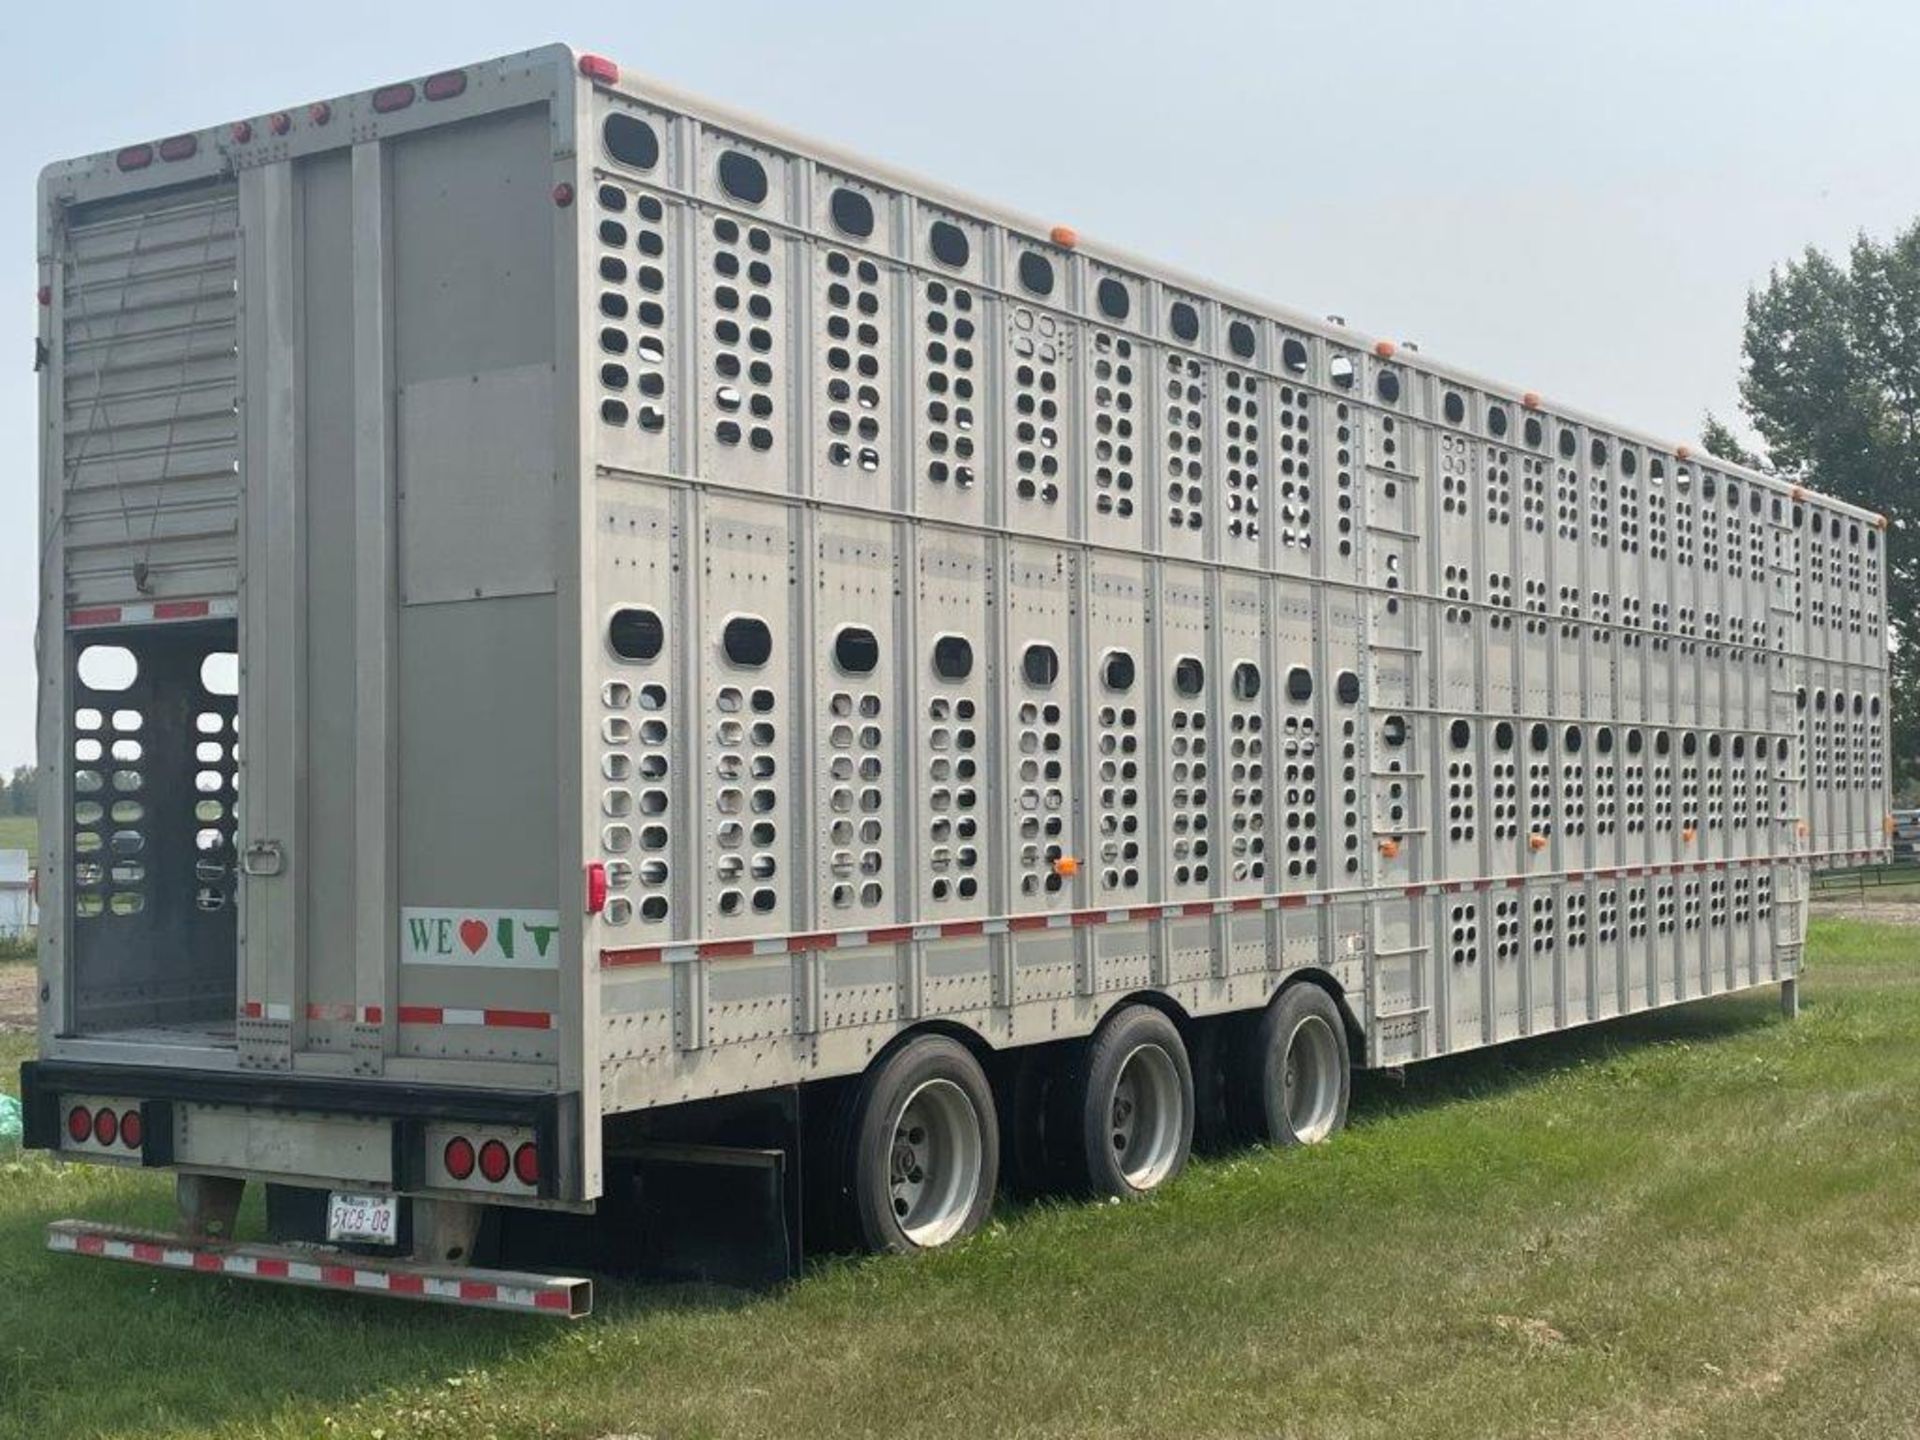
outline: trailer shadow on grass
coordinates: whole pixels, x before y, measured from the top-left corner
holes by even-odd
[[[1361,1121],[1523,1090],[1579,1067],[1664,1045],[1709,1044],[1743,1035],[1781,1021],[1777,991],[1769,988],[1677,1005],[1425,1061],[1401,1070],[1355,1071],[1350,1119]]]
[[[538,1318],[331,1293],[51,1254],[45,1248],[45,1229],[51,1221],[78,1216],[129,1227],[163,1229],[173,1222],[170,1188],[160,1177],[118,1173],[97,1184],[97,1174],[32,1159],[0,1169],[0,1397],[0,1437],[268,1427],[276,1414],[341,1410],[389,1391],[409,1394],[472,1383],[478,1373],[565,1353],[605,1322],[634,1323],[685,1312],[739,1310],[763,1298],[752,1293],[689,1285],[639,1284],[596,1277],[596,1318],[580,1327]],[[242,1215],[241,1238],[263,1233],[257,1203]],[[111,1355],[111,1363],[76,1364],[82,1355]]]

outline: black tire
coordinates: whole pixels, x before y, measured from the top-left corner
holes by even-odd
[[[843,1196],[855,1241],[875,1252],[907,1253],[952,1243],[974,1233],[990,1214],[998,1179],[1000,1155],[999,1124],[991,1087],[980,1065],[961,1044],[944,1036],[922,1035],[910,1039],[871,1068],[855,1092],[842,1158]],[[944,1144],[938,1136],[949,1126],[957,1136],[970,1131],[970,1143]],[[911,1103],[930,1106],[917,1127],[905,1113]],[[928,1138],[915,1150],[912,1130]],[[925,1195],[929,1209],[920,1211],[920,1197]]]
[[[1194,1127],[1194,1087],[1190,1063],[1179,1030],[1164,1014],[1147,1006],[1129,1005],[1111,1015],[1093,1036],[1070,1049],[1049,1097],[1048,1147],[1060,1178],[1068,1188],[1093,1195],[1131,1198],[1145,1194],[1181,1173],[1190,1154]],[[1129,1082],[1126,1096],[1119,1093],[1123,1074]],[[1143,1068],[1128,1075],[1129,1063],[1139,1063]]]
[[[1345,1126],[1351,1093],[1351,1060],[1344,1017],[1332,997],[1317,984],[1300,981],[1281,991],[1246,1031],[1230,1063],[1229,1098],[1236,1130],[1249,1139],[1286,1147],[1323,1142]],[[1289,1083],[1288,1052],[1295,1052],[1296,1066]]]

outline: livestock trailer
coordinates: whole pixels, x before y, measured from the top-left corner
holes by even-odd
[[[1321,1141],[1343,1124],[1351,1066],[1388,1067],[1765,984],[1794,999],[1810,868],[1886,855],[1884,523],[1874,514],[1146,261],[762,124],[559,46],[143,142],[48,168],[40,185],[42,942],[39,1056],[23,1072],[28,1143],[71,1160],[174,1172],[182,1224],[165,1236],[62,1221],[53,1247],[165,1266],[568,1314],[590,1303],[586,1282],[548,1272],[635,1250],[662,1262],[745,1249],[790,1265],[802,1223],[881,1250],[938,1246],[979,1226],[1002,1177],[1125,1197],[1178,1173],[1195,1133]],[[266,1235],[233,1235],[246,1182],[266,1187]]]

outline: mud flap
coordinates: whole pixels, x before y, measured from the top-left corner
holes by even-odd
[[[759,1288],[778,1285],[798,1275],[802,1258],[798,1187],[789,1173],[789,1154],[780,1148],[748,1148],[662,1141],[639,1144],[623,1155],[633,1164],[633,1197],[639,1212],[637,1270],[646,1277]]]

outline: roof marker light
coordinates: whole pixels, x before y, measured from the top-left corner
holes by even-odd
[[[234,143],[241,144],[250,143],[253,137],[253,127],[250,121],[242,120],[233,124],[230,128],[230,136]]]
[[[197,153],[198,145],[197,135],[192,134],[183,134],[166,138],[159,143],[158,152],[162,160],[172,162],[190,158]]]
[[[434,74],[425,80],[422,87],[426,100],[437,101],[456,97],[467,91],[468,77],[462,69]]]
[[[116,156],[116,165],[120,171],[125,172],[143,169],[152,163],[154,156],[154,148],[147,143],[123,148]]]
[[[416,97],[415,88],[409,81],[382,87],[374,91],[372,98],[373,109],[378,113],[391,113],[411,106]]]
[[[1522,395],[1521,402],[1524,407],[1530,410],[1536,410],[1540,408],[1542,403],[1541,397],[1538,392],[1527,391]]]
[[[284,136],[290,132],[292,125],[291,116],[286,112],[277,112],[270,117],[268,124],[273,134],[277,136]]]
[[[41,285],[38,290],[37,295],[38,302],[43,308],[51,305],[53,297],[53,288],[49,285]]]
[[[332,117],[332,108],[329,102],[314,102],[308,109],[308,115],[311,122],[316,125],[323,126],[329,123]]]
[[[1073,249],[1079,244],[1079,238],[1076,230],[1066,225],[1055,225],[1050,232],[1050,238],[1054,244],[1066,249]]]
[[[1374,348],[1375,355],[1383,359],[1391,359],[1395,353],[1396,345],[1390,340],[1380,340],[1375,342]]]
[[[619,83],[620,71],[616,63],[602,56],[587,54],[580,57],[578,63],[579,72],[585,77],[600,84],[613,85]]]

